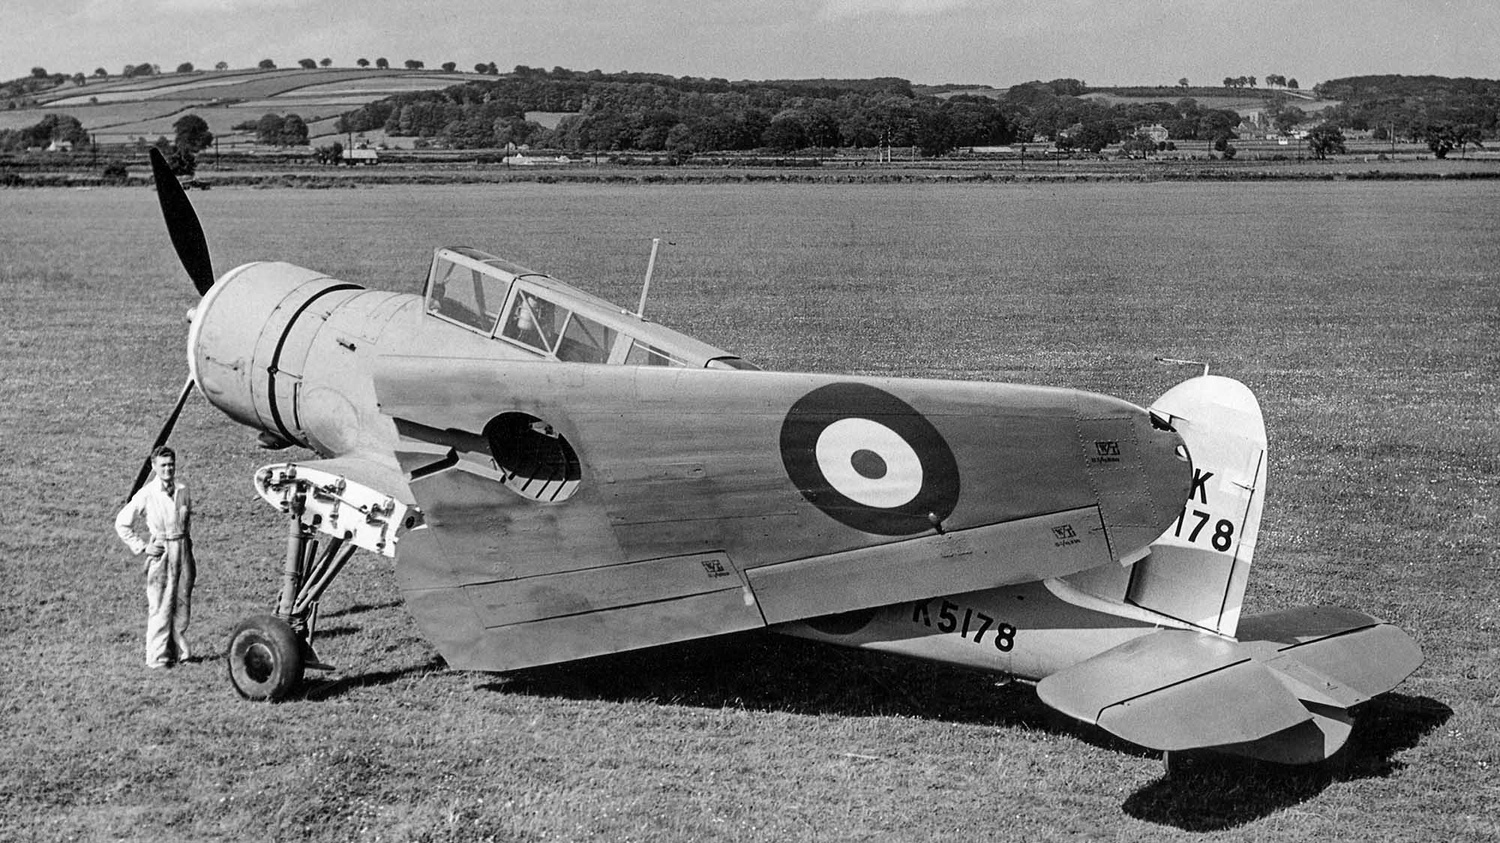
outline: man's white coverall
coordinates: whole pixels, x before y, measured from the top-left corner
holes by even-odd
[[[191,498],[185,483],[174,482],[170,493],[158,477],[153,476],[118,513],[115,523],[116,532],[135,554],[146,553],[145,571],[148,612],[146,631],[146,664],[151,667],[165,667],[177,660],[186,660],[190,653],[184,636],[190,620],[191,592],[196,575],[190,534]],[[134,521],[144,513],[150,541],[143,540],[134,530]]]

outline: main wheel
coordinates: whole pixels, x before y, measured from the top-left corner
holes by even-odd
[[[304,665],[302,641],[295,631],[282,619],[273,615],[260,615],[245,620],[237,625],[231,635],[226,657],[230,681],[239,695],[248,700],[279,701],[289,695],[302,679]]]

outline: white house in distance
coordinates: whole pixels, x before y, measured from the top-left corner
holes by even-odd
[[[351,166],[358,164],[371,165],[378,164],[379,158],[377,149],[363,147],[359,148],[344,149],[342,153],[343,162]]]
[[[1169,129],[1158,123],[1151,125],[1143,125],[1137,128],[1137,134],[1145,134],[1151,138],[1153,142],[1160,143],[1167,141],[1170,137]]]

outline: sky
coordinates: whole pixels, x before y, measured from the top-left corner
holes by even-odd
[[[517,65],[744,79],[901,77],[920,84],[964,83],[1002,87],[1034,79],[1077,78],[1091,85],[1219,84],[1225,77],[1287,75],[1307,87],[1326,79],[1375,73],[1500,78],[1500,4],[1490,0],[1322,0],[1231,2],[1200,0],[741,0],[219,0],[7,0],[0,42],[0,80],[28,75],[33,67],[72,74],[102,67],[116,75],[128,64],[153,63],[168,71],[187,61],[204,70],[222,61],[241,69],[268,57],[284,68],[303,58],[332,58],[334,66],[353,66],[357,58],[387,57],[393,66],[418,58],[430,69],[452,60],[462,71],[487,61],[506,71]]]

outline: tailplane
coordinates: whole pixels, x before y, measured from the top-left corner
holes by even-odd
[[[1422,663],[1421,651],[1404,631],[1357,611],[1329,608],[1303,608],[1246,618],[1238,641],[1167,628],[1132,640],[1043,679],[1036,690],[1047,705],[1140,745],[1169,752],[1207,748],[1263,760],[1293,764],[1322,761],[1344,745],[1352,728],[1351,708],[1395,687]]]

